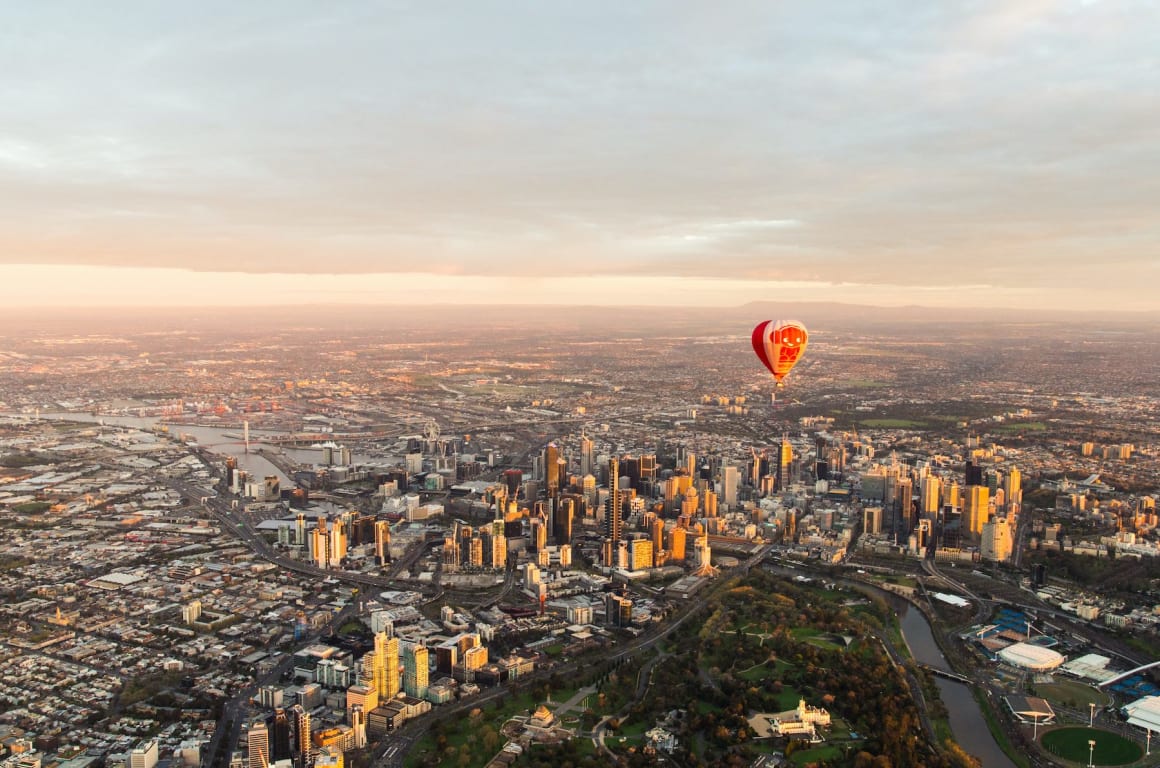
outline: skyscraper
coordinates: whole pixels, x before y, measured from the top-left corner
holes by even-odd
[[[270,752],[269,735],[265,721],[258,721],[250,725],[247,737],[247,762],[248,768],[268,768],[270,761]]]
[[[294,738],[294,750],[299,766],[305,765],[308,760],[311,749],[311,719],[310,712],[301,705],[297,704],[291,707],[290,714],[293,722]]]
[[[738,500],[738,491],[740,483],[740,473],[737,467],[731,466],[723,466],[721,476],[721,499],[727,511],[732,511],[737,508]]]
[[[290,721],[287,711],[279,706],[275,711],[270,723],[269,730],[270,751],[272,760],[290,759],[292,755],[291,746],[291,732]]]
[[[556,544],[567,544],[571,542],[575,507],[575,501],[571,498],[563,497],[558,500],[554,514],[553,536]]]
[[[558,463],[560,456],[558,447],[554,443],[550,443],[543,451],[542,462],[546,491],[549,497],[555,496],[561,490],[560,485]]]
[[[982,534],[983,526],[988,522],[989,490],[986,486],[975,485],[966,488],[965,507],[963,517],[970,534],[977,539]]]
[[[980,556],[986,560],[1002,562],[1007,560],[1011,557],[1013,546],[1011,527],[1008,521],[1004,518],[996,518],[989,521],[982,526],[980,549]]]
[[[594,454],[594,441],[584,435],[580,442],[580,472],[581,476],[593,474],[596,468]]]
[[[609,459],[608,470],[609,478],[608,482],[609,488],[609,493],[604,524],[605,530],[605,538],[615,542],[619,541],[622,537],[622,511],[619,487],[619,461],[614,457]]]
[[[403,658],[404,670],[404,689],[407,695],[421,699],[426,697],[428,686],[428,679],[429,667],[428,650],[424,645],[417,643],[408,643]]]
[[[374,523],[375,538],[376,560],[378,565],[383,566],[390,562],[390,529],[389,522],[385,520],[379,520]]]
[[[934,475],[927,475],[922,479],[921,490],[921,511],[924,516],[932,517],[937,514],[940,508],[940,499],[941,483],[939,478]]]

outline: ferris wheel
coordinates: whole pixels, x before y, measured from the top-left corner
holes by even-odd
[[[433,418],[428,420],[424,428],[424,436],[429,443],[434,444],[439,439],[440,433],[440,428],[437,422]]]

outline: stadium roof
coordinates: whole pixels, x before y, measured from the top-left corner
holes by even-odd
[[[1120,673],[1106,669],[1111,660],[1111,658],[1097,654],[1087,654],[1067,662],[1063,667],[1064,671],[1076,676],[1102,683],[1115,677]]]
[[[1063,663],[1064,657],[1056,651],[1036,645],[1025,643],[1017,643],[998,651],[999,658],[1005,662],[1022,668],[1034,670],[1048,670],[1057,668]]]
[[[1040,724],[1050,723],[1054,719],[1055,714],[1049,703],[1042,698],[1016,695],[1011,695],[1004,698],[1007,705],[1014,715],[1022,721],[1036,721]]]
[[[1146,729],[1160,732],[1160,696],[1149,696],[1137,700],[1123,707],[1122,711],[1127,716],[1129,724]]]
[[[936,592],[932,593],[935,598],[943,602],[959,607],[966,607],[971,605],[970,601],[958,595],[946,593]]]

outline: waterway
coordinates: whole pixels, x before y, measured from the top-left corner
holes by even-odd
[[[951,730],[957,743],[965,750],[979,759],[986,768],[1015,768],[1014,764],[995,741],[968,685],[936,676],[936,682],[942,699],[948,711]],[[915,659],[923,664],[951,672],[950,667],[934,639],[930,624],[922,612],[903,599],[891,599],[892,606],[898,611],[903,635]]]
[[[171,435],[186,435],[196,440],[198,445],[213,453],[236,458],[239,468],[258,478],[271,475],[277,476],[284,487],[293,486],[293,482],[270,461],[254,451],[264,437],[281,434],[251,430],[251,445],[249,453],[240,437],[241,430],[235,427],[190,426],[174,424],[168,425],[160,418],[97,415],[69,412],[41,412],[38,418],[93,423],[100,423],[149,430],[166,425]],[[309,465],[321,462],[322,450],[315,448],[287,448],[272,448],[279,450],[289,459],[297,463]],[[371,458],[362,454],[353,454],[353,460],[357,463],[367,462]],[[2,414],[27,418],[29,414]]]

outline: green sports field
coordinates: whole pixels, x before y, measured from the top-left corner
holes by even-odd
[[[1045,750],[1068,760],[1086,765],[1089,757],[1089,739],[1096,742],[1093,758],[1094,765],[1109,766],[1125,765],[1139,760],[1144,750],[1137,744],[1114,733],[1105,730],[1082,727],[1069,727],[1049,731],[1040,740]]]

